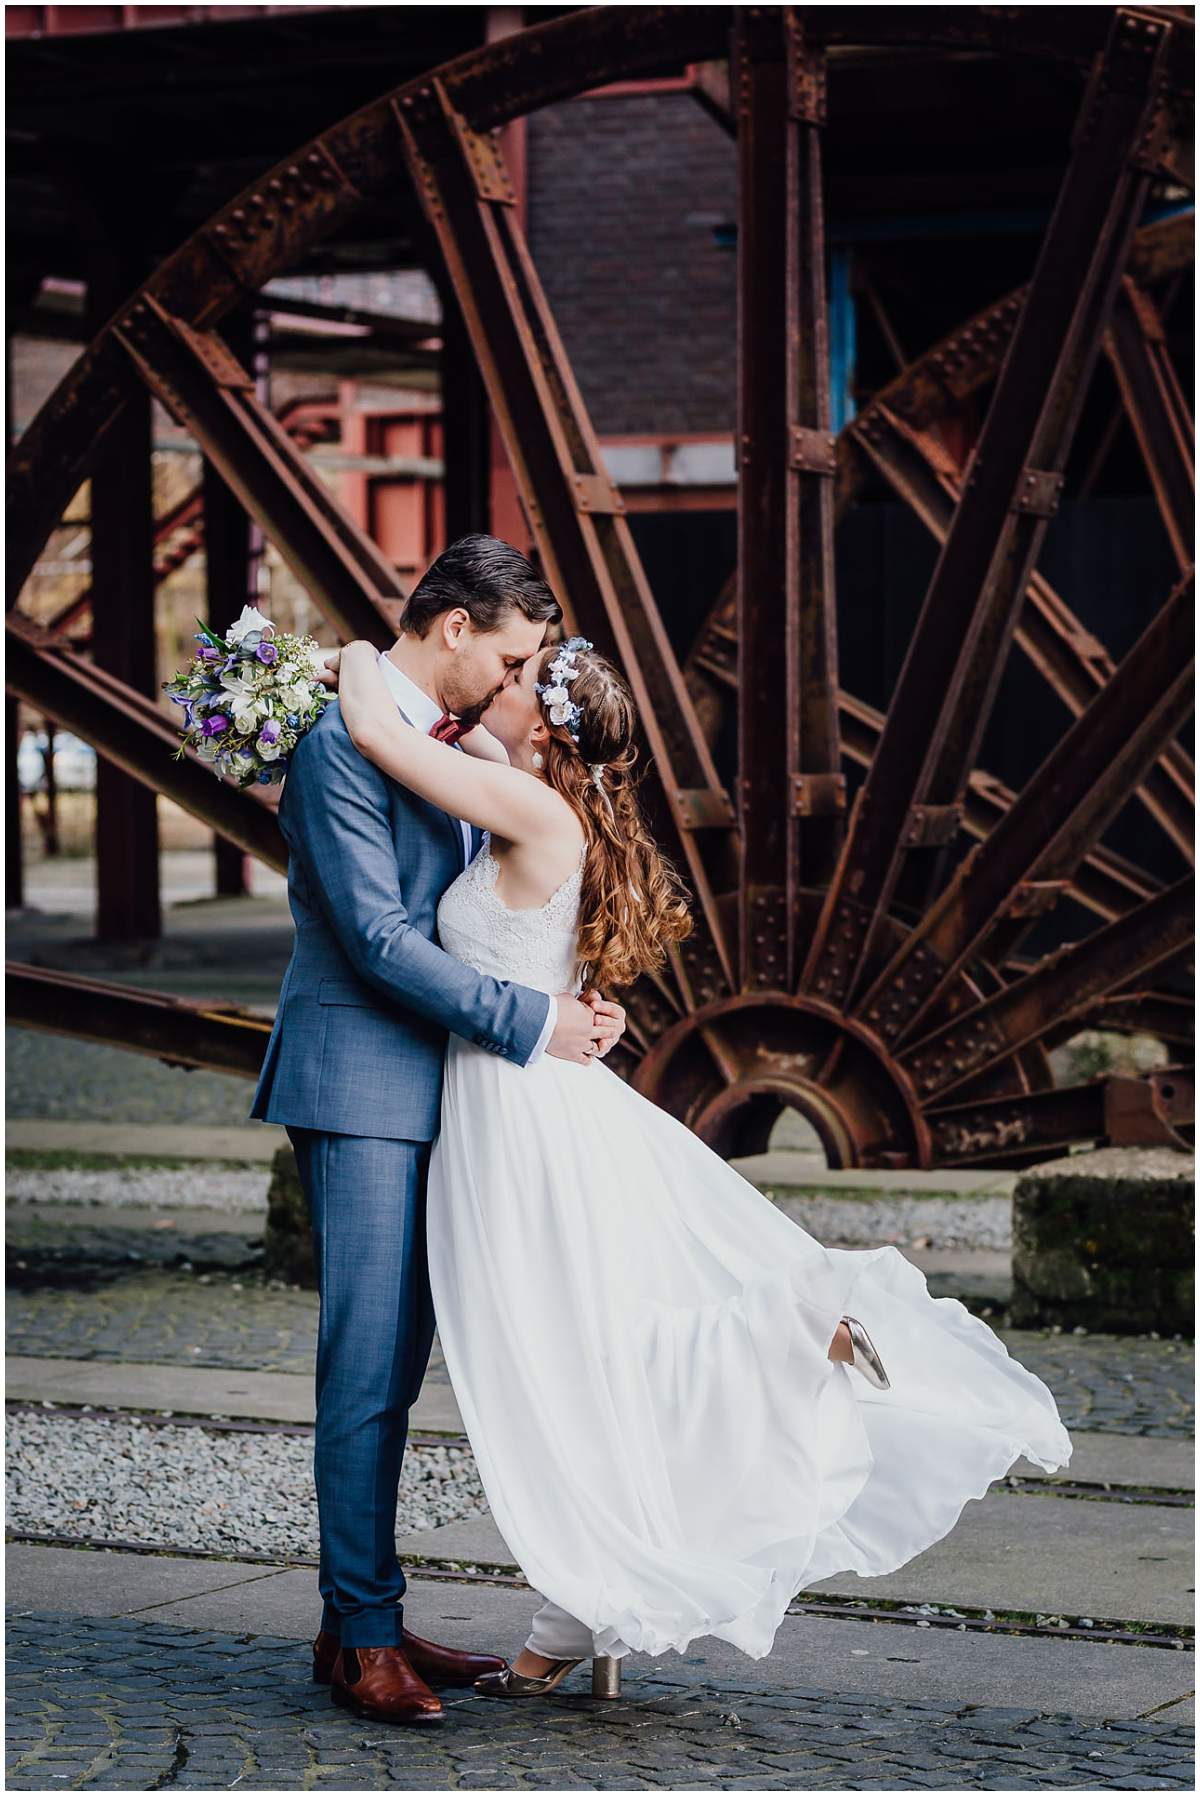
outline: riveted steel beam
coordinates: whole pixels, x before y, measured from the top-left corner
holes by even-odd
[[[395,569],[369,537],[343,512],[270,410],[257,397],[253,380],[215,332],[198,330],[169,312],[152,296],[144,293],[122,314],[113,331],[151,390],[190,432],[247,511],[260,524],[317,603],[345,638],[364,637],[383,647],[390,645],[405,594]]]
[[[10,1023],[138,1052],[179,1067],[215,1071],[256,1079],[272,1027],[271,1021],[221,1001],[197,1001],[10,961],[6,963],[7,1019]]]
[[[844,827],[844,788],[839,786],[836,615],[833,558],[833,475],[837,442],[831,428],[821,142],[826,113],[826,58],[809,44],[797,8],[739,8],[731,42],[730,89],[736,114],[739,194],[738,265],[738,501],[737,620],[739,781],[738,802],[742,860],[739,896],[739,981],[742,989],[790,989],[795,977],[801,884],[820,885],[832,872]],[[780,792],[790,787],[812,803],[780,806]]]
[[[1022,286],[990,305],[914,359],[861,410],[843,437],[843,447],[858,446],[876,411],[881,409],[923,435],[994,378],[1006,353],[1029,288]],[[1194,218],[1184,213],[1139,228],[1132,241],[1126,272],[1142,287],[1171,278],[1192,265],[1194,258]],[[840,454],[836,498],[839,518],[855,497],[865,465],[860,455]],[[957,480],[960,470],[942,454]]]
[[[620,496],[607,474],[597,440],[517,220],[498,148],[469,127],[440,81],[432,77],[419,91],[406,93],[396,108],[409,169],[456,294],[546,577],[578,627],[617,659],[633,689],[651,759],[658,826],[689,876],[697,904],[698,926],[674,963],[681,996],[688,1003],[731,989],[735,973],[729,926],[717,903],[717,891],[734,887],[730,829],[689,827],[698,806],[710,817],[730,811],[630,533]]]
[[[944,542],[962,492],[958,473],[931,430],[912,427],[883,404],[876,404],[848,427],[850,435],[894,489],[939,541]],[[1115,667],[1104,645],[1080,621],[1040,573],[1032,572],[1012,638],[1068,710],[1078,717],[1111,677]],[[1182,854],[1191,857],[1194,828],[1194,769],[1188,752],[1177,741],[1166,741],[1156,764],[1148,768],[1136,789],[1136,799]]]
[[[722,693],[737,690],[736,643],[732,596],[727,594],[716,604],[687,662],[687,675],[693,700],[711,738],[716,736],[722,713]],[[1102,844],[1095,845],[1084,858],[1068,886],[1069,897],[1108,922],[1162,887],[1159,879]],[[984,769],[972,769],[963,798],[962,830],[972,837],[983,840],[1005,815],[1016,797],[1013,790]],[[884,724],[884,714],[844,689],[838,693],[843,760],[866,769],[875,754]],[[1103,652],[1093,637],[1097,654]]]
[[[925,1115],[933,1137],[935,1167],[978,1164],[1002,1165],[1008,1160],[1025,1161],[1035,1153],[1040,1157],[1087,1139],[1115,1144],[1135,1138],[1141,1144],[1183,1146],[1177,1128],[1194,1124],[1194,1072],[1190,1066],[1158,1071],[1147,1080],[1105,1077],[1077,1085],[931,1108]]]
[[[1140,160],[1170,27],[1119,8],[1085,96],[1067,169],[1014,335],[901,673],[877,756],[856,799],[845,851],[829,888],[799,984],[825,1001],[847,1003],[861,984],[904,861],[903,826],[913,803],[951,804],[964,786],[994,699],[1020,605],[1045,528],[1045,518],[1013,508],[1026,469],[1058,471],[1063,465],[1150,178]],[[930,723],[930,694],[939,708]]]
[[[1086,711],[1065,734],[982,844],[973,849],[942,893],[853,1008],[853,1013],[872,1025],[893,1048],[929,1024],[967,960],[981,953],[998,965],[1016,953],[1039,912],[1065,890],[1078,865],[1125,802],[1131,787],[1187,718],[1194,702],[1193,578],[1181,582]]]
[[[1195,504],[1194,479],[1194,424],[1168,352],[1162,324],[1152,297],[1128,277],[1122,279],[1104,343],[1121,393],[1123,404],[1141,449],[1171,544],[1182,571],[1190,566],[1194,552]]]
[[[1195,878],[1190,874],[1108,926],[1045,957],[1029,974],[960,1014],[920,1040],[900,1050],[897,1058],[914,1082],[926,1107],[950,1091],[973,1081],[1068,1018],[1084,1016],[1093,999],[1173,958],[1190,939],[1194,925]]]

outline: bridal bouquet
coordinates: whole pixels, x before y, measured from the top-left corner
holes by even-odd
[[[290,754],[301,736],[317,719],[334,693],[315,678],[324,653],[313,638],[280,631],[255,608],[246,605],[223,639],[199,620],[198,647],[190,667],[161,684],[172,700],[183,707],[186,720],[176,760],[192,748],[212,764],[215,773],[233,778],[239,786],[278,783],[284,777]]]

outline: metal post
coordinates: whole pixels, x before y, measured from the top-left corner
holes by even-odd
[[[24,907],[24,859],[23,855],[21,790],[18,769],[18,756],[21,737],[20,702],[15,696],[6,695],[6,758],[5,801],[6,822],[5,893],[6,910],[16,910]]]
[[[22,909],[24,905],[24,857],[22,835],[22,800],[18,764],[21,737],[20,700],[12,695],[6,695],[5,705],[6,739],[5,805],[6,827],[5,888],[6,910]],[[14,439],[12,399],[13,387],[12,332],[5,330],[5,386],[6,444],[10,447]]]
[[[56,857],[62,852],[58,827],[57,784],[54,760],[56,744],[54,720],[47,716],[44,720],[46,747],[43,756],[45,776],[46,810],[43,821],[44,853],[47,859]]]
[[[113,421],[91,477],[93,650],[95,663],[147,696],[157,697],[151,399],[139,385]],[[103,758],[97,764],[96,801],[97,936],[111,942],[157,939],[162,930],[157,794]],[[121,234],[120,221],[111,214],[98,223],[89,247],[87,302],[89,335],[100,330],[116,307],[145,274],[136,244]]]
[[[490,530],[491,444],[491,414],[486,387],[480,374],[453,286],[439,270],[438,288],[442,309],[442,341],[441,364],[443,487],[446,543],[466,533]]]
[[[258,601],[254,537],[261,534],[211,462],[205,457],[202,475],[207,622],[222,633],[241,612],[242,605]],[[219,834],[213,836],[215,884],[217,896],[242,896],[251,893],[249,858],[238,844]],[[240,312],[227,319],[223,333],[233,352],[241,358],[254,352],[254,319]]]

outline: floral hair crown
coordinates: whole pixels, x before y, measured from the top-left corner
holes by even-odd
[[[568,687],[580,671],[576,659],[577,652],[593,649],[593,644],[587,639],[577,635],[560,644],[548,669],[547,682],[534,682],[534,691],[546,703],[551,723],[559,725],[565,724],[573,740],[578,743],[582,707],[570,698]],[[604,794],[611,813],[612,805],[602,782],[607,763],[588,764],[588,770],[596,788]]]
[[[551,723],[566,726],[573,740],[578,742],[582,707],[570,699],[568,687],[580,671],[575,658],[578,652],[592,649],[593,643],[580,636],[575,636],[560,644],[548,669],[547,682],[534,682],[534,691],[546,705]]]

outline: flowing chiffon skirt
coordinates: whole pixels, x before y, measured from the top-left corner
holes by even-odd
[[[592,1630],[596,1655],[682,1651],[700,1635],[723,1639],[754,1659],[767,1654],[791,1598],[818,1581],[849,1570],[867,1578],[894,1571],[951,1531],[963,1510],[1024,1455],[1049,1472],[1068,1464],[1073,1447],[1051,1393],[959,1299],[932,1297],[923,1274],[895,1248],[825,1248],[684,1127],[599,1063],[584,1067],[547,1056],[524,1070],[453,1036],[446,1061],[441,1130],[431,1160],[427,1221],[430,1277],[444,1358],[496,1525],[530,1585]],[[827,1351],[846,1312],[867,1326],[892,1385],[881,1392]]]

